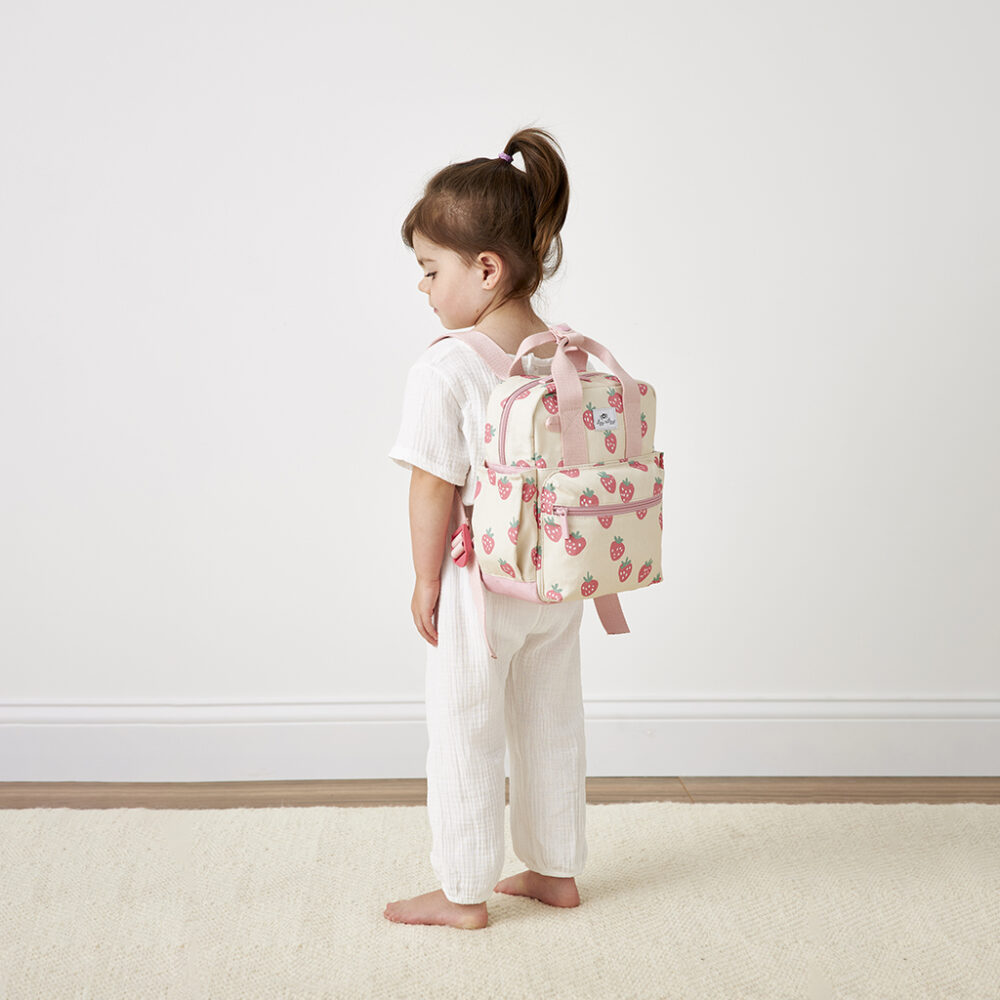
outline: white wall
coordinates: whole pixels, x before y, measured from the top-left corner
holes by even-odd
[[[637,742],[630,762],[592,755],[592,767],[663,773],[897,773],[929,736],[906,706],[926,701],[951,727],[964,712],[986,728],[960,752],[949,735],[944,773],[997,773],[1000,766],[1000,477],[998,459],[1000,145],[995,127],[997,6],[989,3],[620,3],[610,10],[532,3],[74,3],[5,4],[0,18],[0,778],[336,776],[422,772],[418,727],[376,769],[365,742],[348,735],[319,764],[281,726],[356,725],[349,703],[365,703],[369,735],[402,712],[419,721],[424,649],[411,624],[406,474],[388,461],[406,367],[441,329],[415,285],[421,273],[398,237],[401,221],[431,174],[446,163],[499,152],[516,127],[538,123],[561,140],[572,180],[564,265],[537,310],[602,341],[659,392],[657,445],[667,454],[663,584],[623,600],[634,634],[608,638],[588,613],[583,684],[593,722],[617,700],[643,733],[644,705],[738,706],[746,721],[769,719],[760,702],[841,703],[842,735],[856,721],[855,698],[915,724],[897,755],[883,756],[883,738],[829,760],[816,742],[770,756],[704,726],[685,741],[685,758]],[[207,705],[220,728],[189,768],[152,741],[154,718],[170,727],[166,747],[193,746]],[[221,749],[236,731],[282,763],[269,771]]]

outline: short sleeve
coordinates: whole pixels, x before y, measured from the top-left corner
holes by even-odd
[[[404,468],[418,467],[444,480],[460,486],[465,484],[470,468],[468,447],[462,432],[463,418],[461,408],[443,375],[432,366],[418,363],[410,369],[403,395],[402,413],[397,440],[388,454],[391,459]]]

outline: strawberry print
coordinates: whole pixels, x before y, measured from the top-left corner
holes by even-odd
[[[515,576],[515,572],[511,564],[501,558],[500,561],[500,566],[501,570],[512,578],[516,577]]]
[[[522,503],[528,503],[532,501],[536,492],[536,488],[534,479],[528,479],[523,482],[522,487]]]
[[[663,524],[663,518],[662,509],[659,514],[659,526],[662,530]]]
[[[538,454],[532,455],[532,460],[538,468],[546,468],[546,463],[542,455]]]
[[[530,468],[531,466],[529,462],[525,460],[521,459],[514,463],[519,467]]]
[[[630,575],[632,570],[631,560],[627,558],[619,565],[619,578],[622,583],[626,582]]]
[[[610,528],[612,524],[613,518],[611,515],[598,515],[598,521],[602,527],[606,528]]]
[[[562,529],[558,522],[551,518],[546,518],[545,526],[544,529],[547,536],[554,542],[558,542],[562,535]]]
[[[644,437],[647,435],[648,429],[648,424],[647,419],[645,413],[641,413],[641,436]]]
[[[601,483],[608,493],[614,494],[616,491],[617,484],[614,476],[607,472],[599,473]]]
[[[541,506],[542,513],[553,513],[556,496],[555,490],[547,486],[541,490],[540,494]]]
[[[562,601],[563,597],[560,587],[555,583],[550,590],[546,594],[547,601],[556,602]]]
[[[613,561],[618,561],[624,554],[625,550],[625,546],[621,537],[616,535],[610,547],[610,556]]]
[[[497,484],[500,498],[506,500],[511,495],[512,489],[511,483],[507,477],[502,477]]]
[[[522,399],[527,398],[530,394],[530,389],[526,388],[514,397],[516,399]]]
[[[648,513],[649,508],[643,508],[636,511],[638,521],[639,520],[643,520]]]
[[[579,477],[580,473],[579,468],[571,467],[564,470],[566,476],[571,478],[575,478]]]
[[[613,454],[616,450],[617,446],[617,438],[613,431],[605,431],[605,446],[608,451]]]
[[[619,489],[619,494],[623,502],[626,503],[630,502],[634,494],[634,487],[626,477],[621,483]]]
[[[622,413],[623,411],[623,400],[620,391],[616,389],[612,389],[608,391],[608,399],[609,403],[617,412]]]
[[[485,443],[489,444],[492,440],[493,436],[495,430],[491,424],[487,423],[485,430]]]
[[[644,563],[638,574],[638,582],[642,582],[652,571],[652,560],[649,560]]]
[[[661,495],[663,487],[663,482],[662,478],[658,477],[654,481],[653,495],[656,496]]]
[[[481,539],[484,551],[488,554],[492,553],[494,548],[495,540],[492,533],[492,529],[488,528],[485,534],[483,534]]]
[[[488,471],[488,478],[491,485],[496,485],[496,471],[491,468]]]
[[[572,556],[581,553],[587,543],[585,539],[583,539],[580,532],[572,532],[565,540],[565,547],[568,555]]]
[[[558,403],[556,393],[550,390],[542,396],[542,402],[546,410],[550,413],[554,414],[558,413]]]
[[[516,545],[519,531],[519,519],[515,519],[511,521],[508,531],[508,536],[512,543]]]
[[[592,403],[588,403],[587,408],[583,413],[582,418],[585,425],[589,430],[595,430],[594,408]]]
[[[648,391],[648,386],[641,382],[637,384],[641,395],[646,395]]]
[[[654,458],[654,463],[662,470],[664,466],[663,463],[663,453],[655,453]]]
[[[629,466],[640,470],[644,472],[648,472],[648,466],[635,460],[629,460]]]
[[[661,582],[662,582],[662,574],[658,574],[651,580],[651,584],[655,584]]]
[[[584,598],[592,596],[598,588],[598,583],[589,572],[585,577],[581,587],[581,593]]]
[[[597,506],[599,505],[599,499],[595,492],[591,488],[586,488],[580,496],[580,506],[588,507]]]
[[[474,500],[478,497],[481,490],[481,480],[477,479],[474,496]]]
[[[540,544],[532,550],[531,556],[533,565],[536,570],[540,570],[541,566],[542,548]]]

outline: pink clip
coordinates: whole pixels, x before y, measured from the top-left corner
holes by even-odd
[[[452,558],[458,567],[465,568],[472,550],[472,541],[468,522],[462,524],[460,528],[455,531],[452,537]]]

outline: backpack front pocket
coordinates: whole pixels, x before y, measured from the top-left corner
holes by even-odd
[[[628,461],[553,470],[542,483],[539,498],[541,527],[542,571],[538,580],[538,596],[546,602],[594,597],[637,589],[661,581],[662,505],[662,453],[656,452]]]

